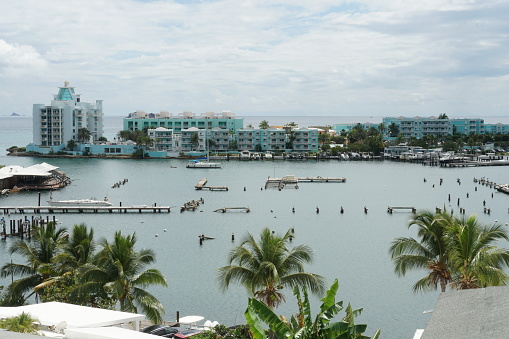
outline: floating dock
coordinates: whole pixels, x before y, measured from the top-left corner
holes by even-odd
[[[27,214],[34,213],[32,214],[47,213],[53,214],[56,213],[118,213],[139,212],[137,213],[147,212],[160,213],[165,212],[170,213],[170,206],[157,206],[136,205],[132,206],[2,206],[0,209],[5,214],[14,213]]]

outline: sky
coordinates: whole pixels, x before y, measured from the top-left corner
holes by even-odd
[[[149,112],[169,111],[176,114],[185,111],[198,113],[230,111],[240,116],[434,116],[441,113],[461,117],[509,116],[509,36],[509,1],[443,0],[410,1],[406,0],[364,0],[353,2],[326,0],[292,0],[270,1],[216,0],[139,1],[129,0],[18,0],[0,1],[0,115],[15,113],[31,115],[33,104],[48,104],[67,80],[85,102],[103,101],[105,115],[126,115],[137,110]]]

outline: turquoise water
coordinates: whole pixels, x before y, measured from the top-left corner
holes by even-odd
[[[509,182],[508,167],[445,169],[418,165],[386,162],[289,161],[283,162],[225,162],[220,170],[186,169],[185,162],[173,160],[43,159],[67,173],[73,180],[71,185],[53,194],[54,199],[88,198],[108,196],[110,203],[126,205],[156,204],[179,207],[187,201],[202,198],[206,201],[198,211],[179,213],[177,208],[169,214],[138,213],[105,215],[79,214],[56,215],[65,228],[83,222],[94,228],[97,236],[111,239],[114,231],[119,229],[126,233],[137,232],[139,248],[152,248],[157,254],[157,266],[167,277],[169,287],[149,289],[162,301],[167,313],[165,319],[174,320],[176,311],[183,315],[197,314],[230,325],[244,322],[243,314],[247,303],[247,293],[243,288],[233,287],[224,293],[219,290],[215,277],[217,268],[226,265],[226,255],[246,231],[257,235],[264,226],[281,233],[293,227],[296,235],[293,244],[307,244],[315,250],[314,262],[307,267],[308,271],[326,276],[329,284],[338,277],[340,285],[338,298],[364,310],[359,322],[367,323],[369,335],[381,327],[383,338],[411,338],[416,329],[425,327],[430,315],[421,313],[434,307],[439,293],[413,294],[410,287],[425,273],[413,272],[402,279],[395,275],[387,251],[390,243],[395,237],[416,235],[405,226],[412,215],[406,212],[386,213],[387,206],[414,206],[421,210],[446,206],[458,211],[457,198],[469,214],[476,213],[484,223],[509,222],[509,197],[490,189],[473,183],[473,177],[487,177],[496,182]],[[268,176],[288,175],[346,177],[347,183],[301,183],[299,189],[261,190]],[[37,193],[19,193],[0,199],[0,205],[29,205],[37,203]],[[194,191],[194,185],[202,178],[207,178],[210,185],[230,187],[228,192]],[[287,317],[296,312],[295,301],[290,291],[284,291],[288,301],[277,310]],[[1,157],[0,163],[28,165],[43,162],[35,158]],[[14,239],[0,242],[0,265],[11,260],[7,249]],[[252,212],[213,213],[216,208],[247,206]],[[111,190],[112,183],[128,177],[129,183]],[[199,245],[198,237],[201,233],[216,238]],[[483,199],[492,210],[491,216],[483,213]],[[317,308],[320,300],[314,298],[313,305]],[[338,213],[342,205],[346,213]],[[237,240],[231,243],[232,232]],[[43,202],[49,198],[43,193]],[[440,178],[444,179],[443,185],[439,185]],[[314,212],[318,205],[321,213]],[[363,210],[365,205],[368,209],[368,215]]]

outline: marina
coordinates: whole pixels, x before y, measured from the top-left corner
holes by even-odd
[[[404,277],[397,277],[387,251],[395,237],[415,237],[416,230],[407,226],[412,216],[409,210],[394,210],[393,214],[387,213],[387,206],[415,207],[417,211],[441,209],[453,210],[456,215],[461,209],[466,211],[465,217],[475,213],[483,224],[492,225],[496,220],[503,225],[509,222],[509,196],[495,190],[495,186],[487,183],[508,183],[507,168],[502,166],[448,168],[401,161],[339,161],[335,159],[286,161],[275,156],[275,161],[224,161],[221,170],[207,171],[208,182],[215,185],[225,183],[230,189],[221,193],[203,190],[198,194],[194,187],[205,175],[202,171],[185,169],[187,160],[163,159],[140,160],[120,159],[52,159],[47,161],[66,172],[72,180],[71,184],[52,194],[56,200],[71,200],[86,197],[108,197],[115,205],[138,206],[155,203],[159,206],[173,206],[170,214],[147,211],[126,213],[57,213],[58,226],[71,229],[74,224],[84,223],[95,230],[96,239],[110,239],[117,229],[126,235],[136,233],[138,238],[137,249],[152,249],[156,255],[155,267],[161,270],[168,280],[168,288],[158,287],[149,289],[166,308],[165,321],[174,321],[176,311],[186,314],[202,314],[223,324],[232,325],[245,322],[243,314],[246,309],[248,295],[243,287],[235,286],[222,293],[215,279],[218,268],[227,264],[227,256],[233,247],[239,245],[247,231],[256,236],[264,226],[280,234],[294,228],[293,245],[307,245],[315,251],[313,263],[305,267],[307,271],[323,275],[329,283],[339,278],[339,298],[364,309],[359,322],[368,324],[368,334],[372,335],[375,329],[382,328],[381,339],[412,338],[416,328],[424,328],[430,316],[422,311],[434,308],[439,292],[413,294],[412,285],[424,276],[424,272],[410,272]],[[299,189],[263,189],[268,176],[280,178],[289,173],[301,177],[346,177],[349,185],[330,184],[299,184]],[[38,206],[38,193],[25,191],[2,196],[0,206]],[[9,248],[20,236],[10,236],[0,242],[0,256],[2,264],[18,258],[10,254]],[[286,302],[278,307],[277,313],[289,317],[298,310],[290,290],[284,290]],[[173,213],[183,203],[201,197],[207,202],[193,212]],[[3,157],[2,163],[29,166],[40,163],[40,158]],[[222,207],[250,207],[250,212],[212,212]],[[11,215],[4,214],[8,234],[10,220],[24,220],[24,215],[11,211]],[[112,184],[122,178],[129,178],[129,184],[111,190]],[[198,234],[216,238],[199,246]],[[320,304],[319,298],[309,295],[314,309]],[[11,139],[1,139],[10,143],[4,147],[24,143]],[[10,284],[10,277],[0,278],[0,285]],[[42,191],[41,201],[49,200],[49,192]],[[51,220],[55,214],[45,214],[40,217]],[[484,184],[472,178],[485,178]],[[117,133],[117,128],[111,131],[111,138]],[[290,118],[284,117],[281,123],[288,122]],[[364,213],[364,206],[369,207],[369,213]],[[40,214],[27,214],[29,219]],[[483,211],[490,208],[490,214]]]

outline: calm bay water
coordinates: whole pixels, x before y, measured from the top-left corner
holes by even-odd
[[[415,329],[425,327],[429,317],[421,312],[434,307],[439,293],[412,294],[412,284],[425,274],[413,272],[401,279],[395,275],[387,251],[391,241],[399,236],[415,236],[415,232],[406,226],[411,214],[404,212],[386,213],[387,206],[414,206],[421,210],[446,206],[458,211],[457,198],[469,214],[477,214],[483,223],[509,222],[509,196],[494,191],[473,183],[473,177],[487,177],[496,182],[509,183],[508,167],[446,169],[410,164],[386,162],[289,161],[283,162],[225,162],[220,170],[185,169],[185,162],[176,160],[41,159],[35,158],[7,157],[1,154],[0,164],[14,164],[26,166],[46,161],[66,172],[73,180],[73,184],[53,193],[53,199],[64,199],[108,196],[111,203],[127,205],[154,204],[179,207],[186,201],[202,198],[206,201],[198,211],[179,213],[177,208],[169,214],[136,213],[107,215],[78,214],[56,215],[61,225],[70,228],[73,224],[84,222],[95,229],[96,236],[111,239],[115,230],[137,234],[139,248],[152,248],[157,254],[157,266],[167,277],[169,288],[150,288],[166,307],[166,320],[174,320],[176,310],[182,315],[198,314],[228,325],[245,322],[243,315],[247,302],[247,292],[236,286],[222,293],[215,280],[217,268],[226,265],[226,255],[247,231],[257,235],[264,226],[281,233],[293,227],[297,233],[293,243],[310,245],[315,251],[314,262],[307,267],[308,271],[326,276],[329,286],[336,277],[340,284],[337,298],[365,310],[357,322],[368,323],[368,333],[372,334],[377,328],[382,328],[382,338],[412,338]],[[31,122],[29,118],[14,119],[0,117],[0,149],[13,145],[21,146],[31,141]],[[262,190],[267,176],[282,176],[289,174],[298,176],[347,177],[347,182],[330,184],[302,183],[300,189]],[[29,205],[37,203],[37,193],[24,192],[0,199],[0,205]],[[207,178],[210,185],[227,185],[230,189],[226,192],[194,191],[194,185],[202,178]],[[284,291],[288,301],[277,310],[288,317],[297,310],[291,291]],[[0,265],[11,260],[8,249],[14,238],[0,243]],[[218,207],[249,206],[252,212],[213,213]],[[112,125],[122,119],[106,119],[106,136],[111,139],[122,125]],[[251,122],[245,119],[245,124],[256,124],[265,119],[272,124],[278,123],[274,117],[258,117]],[[216,238],[199,246],[198,237],[201,233]],[[128,177],[129,183],[113,190],[112,183]],[[483,199],[492,210],[491,216],[483,213]],[[298,121],[299,117],[280,117],[285,122]],[[316,309],[320,303],[316,298],[311,300]],[[445,179],[443,185],[439,185],[439,178]],[[342,205],[346,213],[338,213]],[[237,240],[231,243],[232,232]],[[43,202],[49,198],[43,192]],[[367,215],[363,210],[365,205],[369,210]],[[318,205],[320,213],[314,211]],[[461,179],[461,186],[455,181]]]

